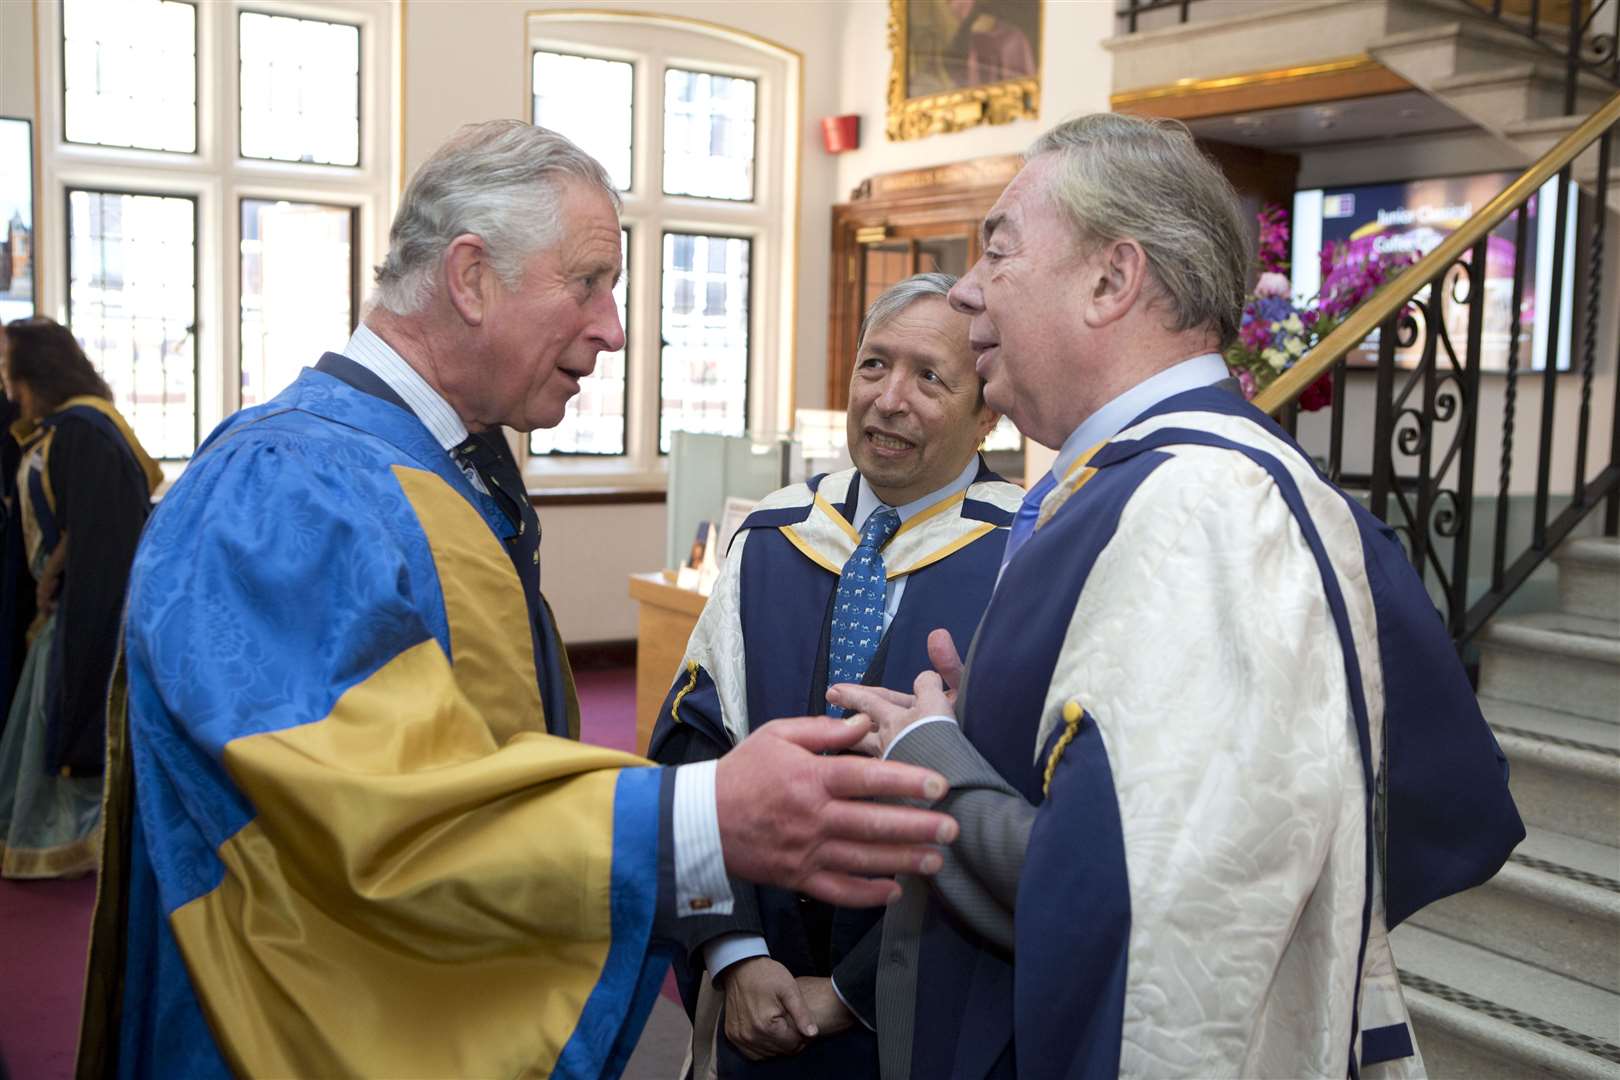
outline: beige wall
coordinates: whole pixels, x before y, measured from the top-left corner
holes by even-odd
[[[35,119],[34,57],[33,52],[33,3],[12,1],[0,3],[0,115]]]
[[[582,506],[541,509],[543,557],[541,586],[556,616],[560,632],[567,643],[622,640],[636,637],[634,604],[628,597],[628,574],[660,568],[664,562],[665,514],[663,504],[590,507]]]

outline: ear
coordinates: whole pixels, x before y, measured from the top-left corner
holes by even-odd
[[[979,437],[978,441],[981,447],[984,441],[999,422],[1000,415],[986,403],[980,409],[977,424]]]
[[[1125,237],[1100,246],[1088,264],[1086,282],[1088,289],[1084,314],[1087,325],[1094,329],[1103,327],[1125,316],[1136,304],[1147,284],[1148,266],[1145,251],[1137,241]]]
[[[481,326],[490,297],[489,290],[493,275],[489,273],[488,253],[482,237],[470,232],[456,236],[447,246],[440,262],[448,297],[452,307],[468,326]]]

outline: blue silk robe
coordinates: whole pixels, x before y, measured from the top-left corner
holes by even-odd
[[[95,929],[79,1075],[616,1076],[629,1058],[665,966],[647,951],[658,891],[659,820],[667,773],[630,756],[560,738],[575,710],[571,685],[546,687],[533,633],[538,596],[528,597],[506,545],[519,531],[491,498],[477,491],[411,412],[320,370],[307,370],[276,400],[233,416],[213,433],[150,521],[133,570],[126,639],[128,739],[114,728],[107,852]]]

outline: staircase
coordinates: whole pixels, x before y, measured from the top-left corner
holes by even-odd
[[[1421,1053],[1433,1077],[1620,1077],[1620,539],[1581,539],[1568,542],[1558,554],[1559,608],[1552,612],[1498,618],[1481,634],[1480,703],[1510,763],[1510,786],[1530,834],[1497,876],[1487,884],[1424,909],[1391,935]]]
[[[1615,91],[1616,85],[1588,72],[1578,78],[1574,116],[1564,116],[1565,66],[1561,57],[1523,34],[1527,4],[1506,0],[1503,15],[1490,14],[1491,0],[1209,0],[1188,5],[1188,22],[1177,23],[1173,6],[1142,13],[1139,31],[1121,34],[1104,43],[1114,56],[1114,93],[1146,90],[1188,79],[1231,77],[1246,72],[1308,66],[1365,54],[1512,148],[1525,166],[1536,161]],[[1561,30],[1567,35],[1569,3],[1541,0],[1541,40],[1552,46]],[[1596,149],[1574,161],[1573,178],[1591,191],[1597,176]],[[1620,161],[1611,161],[1609,203],[1620,212]],[[1613,16],[1605,9],[1595,30],[1606,31]],[[1590,12],[1593,0],[1583,0],[1583,10]]]
[[[1367,52],[1377,61],[1518,151],[1526,165],[1539,158],[1614,92],[1614,85],[1583,71],[1577,83],[1574,115],[1564,115],[1565,70],[1560,59],[1510,27],[1511,18],[1495,21],[1465,0],[1403,0],[1404,23],[1419,25],[1385,35],[1368,43]],[[1595,183],[1598,164],[1596,147],[1573,163],[1573,178],[1590,189]],[[1620,212],[1620,164],[1611,164],[1608,204]]]

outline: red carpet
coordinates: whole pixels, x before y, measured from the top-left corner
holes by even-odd
[[[0,879],[0,1057],[13,1080],[64,1080],[71,1075],[81,1000],[88,926],[95,895],[94,876],[70,881],[17,882]],[[583,741],[634,752],[634,669],[578,672],[576,682],[581,703]]]

